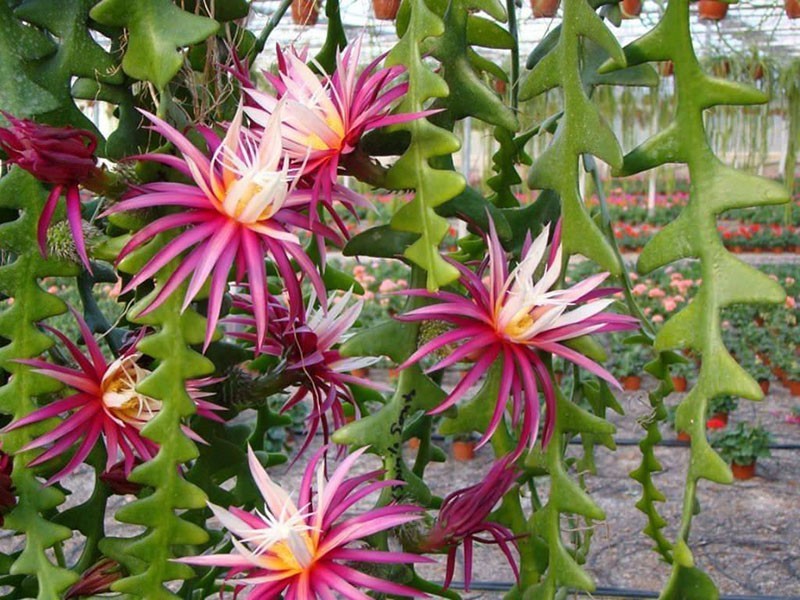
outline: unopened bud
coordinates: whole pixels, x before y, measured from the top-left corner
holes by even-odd
[[[120,461],[112,466],[112,467],[100,475],[100,480],[108,486],[115,494],[122,495],[131,494],[135,495],[140,491],[142,486],[136,483],[129,481],[126,475],[124,461]],[[143,462],[136,457],[134,460],[134,468]]]
[[[88,597],[110,592],[113,583],[122,578],[123,574],[120,565],[114,560],[107,558],[103,558],[83,573],[80,578],[66,593],[65,600],[78,599],[76,598]]]

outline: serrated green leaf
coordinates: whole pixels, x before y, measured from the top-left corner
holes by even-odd
[[[43,277],[76,275],[77,268],[72,264],[46,260],[41,257],[36,240],[36,225],[47,195],[42,186],[32,175],[14,166],[9,173],[0,179],[0,209],[19,212],[19,219],[0,224],[0,249],[15,256],[14,260],[0,267],[0,291],[14,299],[14,303],[5,303],[0,312],[0,337],[7,341],[0,349],[0,369],[11,376],[1,378],[6,383],[0,387],[0,413],[19,419],[37,409],[36,396],[57,391],[61,386],[52,379],[34,373],[31,368],[15,361],[35,358],[53,345],[52,339],[42,333],[37,326],[40,321],[66,312],[66,306],[59,298],[42,290],[38,280]],[[0,435],[4,451],[14,455],[12,478],[18,497],[18,504],[5,518],[5,528],[24,534],[24,548],[10,568],[10,575],[30,575],[38,579],[38,600],[59,600],[65,589],[78,578],[74,573],[51,562],[48,553],[51,547],[71,537],[71,530],[48,520],[42,514],[49,514],[64,501],[64,494],[55,487],[44,487],[32,469],[26,468],[27,463],[40,454],[41,450],[18,452],[21,448],[52,426],[53,422],[40,425],[26,427]]]
[[[56,51],[55,45],[39,32],[31,28],[24,26],[15,19],[7,3],[0,1],[0,55],[4,58],[0,62],[0,107],[18,117],[28,117],[54,110],[59,103],[56,97],[32,78],[26,63],[42,58]]]
[[[179,8],[170,0],[138,0],[134,3],[124,0],[103,0],[90,11],[91,18],[105,25],[127,28],[129,36],[128,44],[121,65],[126,74],[136,79],[150,81],[162,90],[176,74],[184,61],[179,49],[200,42],[217,32],[219,25],[215,20],[189,13]]]

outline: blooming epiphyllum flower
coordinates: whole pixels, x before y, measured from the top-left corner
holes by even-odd
[[[383,56],[370,63],[358,74],[363,39],[359,38],[337,55],[335,71],[332,76],[321,80],[296,52],[278,52],[278,75],[264,74],[275,90],[278,97],[251,89],[247,91],[260,107],[246,109],[253,120],[265,127],[280,101],[285,102],[281,131],[285,151],[295,164],[302,166],[302,174],[314,178],[314,187],[320,186],[328,194],[338,175],[341,158],[354,151],[363,135],[370,130],[419,118],[429,113],[389,114],[399,99],[407,93],[408,83],[396,83],[405,70],[402,66],[378,68]]]
[[[142,315],[154,310],[191,275],[184,299],[184,308],[195,298],[207,280],[211,279],[205,347],[210,343],[219,315],[231,268],[236,263],[238,280],[246,271],[254,303],[263,309],[256,312],[258,338],[262,342],[266,333],[265,306],[267,301],[265,255],[272,258],[288,292],[293,307],[302,307],[300,285],[290,259],[294,259],[318,292],[324,295],[324,286],[316,269],[290,228],[307,225],[307,220],[293,209],[306,207],[307,195],[291,193],[288,178],[288,163],[283,160],[278,130],[281,111],[276,111],[259,142],[242,124],[241,106],[222,141],[208,128],[200,128],[213,155],[210,159],[174,128],[154,115],[144,113],[154,124],[154,129],[175,145],[183,158],[162,154],[148,154],[138,158],[164,163],[193,178],[194,184],[159,182],[142,185],[129,197],[110,209],[108,213],[162,206],[176,207],[178,211],[159,218],[134,234],[120,253],[119,260],[160,233],[179,228],[186,228],[167,244],[130,280],[123,293],[135,288],[185,251],[189,251]]]
[[[424,596],[417,590],[363,573],[354,567],[354,563],[404,564],[429,560],[414,554],[375,550],[352,544],[371,535],[420,519],[420,508],[406,505],[390,505],[372,509],[355,516],[343,517],[357,502],[386,487],[397,485],[397,481],[371,481],[382,472],[376,471],[349,478],[347,474],[365,449],[357,450],[342,461],[327,482],[324,477],[323,448],[316,452],[305,470],[296,504],[287,493],[270,479],[253,452],[249,450],[249,466],[254,479],[265,501],[263,512],[250,513],[235,507],[228,509],[209,504],[216,517],[231,534],[234,553],[189,557],[179,560],[193,565],[227,567],[229,577],[235,578],[237,590],[250,585],[249,600],[264,600],[278,597],[282,592],[287,599],[331,599],[335,597],[364,600],[370,599],[361,589],[402,596]],[[312,488],[315,478],[317,483],[315,494]]]
[[[456,491],[446,497],[442,504],[437,517],[429,533],[421,544],[421,549],[427,552],[447,550],[447,563],[444,587],[450,586],[454,572],[457,547],[463,543],[465,591],[469,591],[472,573],[473,542],[496,543],[506,557],[517,579],[519,578],[518,568],[511,550],[511,545],[515,545],[515,535],[507,528],[497,523],[486,520],[497,504],[515,483],[518,473],[511,460],[512,456],[508,455],[493,465],[486,478],[477,484]],[[482,533],[489,537],[480,537]]]
[[[38,437],[22,448],[20,452],[50,446],[47,450],[31,461],[27,466],[36,466],[64,453],[77,444],[77,450],[64,467],[49,479],[48,484],[59,481],[72,472],[88,455],[102,434],[107,456],[106,471],[111,469],[122,453],[125,477],[129,475],[137,458],[143,461],[152,459],[158,450],[157,445],[141,435],[141,429],[160,411],[161,402],[138,392],[136,388],[151,372],[137,364],[142,355],[134,350],[135,344],[110,364],[104,357],[100,347],[83,319],[74,309],[70,308],[77,322],[88,351],[87,356],[61,332],[45,325],[43,327],[57,337],[69,352],[78,368],[55,365],[39,359],[17,361],[35,368],[34,372],[53,378],[74,389],[76,393],[55,401],[10,424],[5,430],[11,430],[69,413],[67,417],[51,431]],[[216,380],[188,380],[187,391],[195,402],[198,414],[216,420],[221,420],[213,411],[222,409],[202,398],[207,395],[198,388]],[[203,441],[188,428],[184,428],[184,433],[198,441]]]
[[[614,300],[607,297],[617,290],[597,288],[609,274],[603,273],[592,276],[566,289],[551,289],[561,274],[560,226],[556,227],[548,257],[540,278],[535,280],[534,275],[547,253],[549,226],[531,243],[526,243],[519,263],[510,274],[507,259],[492,224],[488,238],[488,257],[476,272],[454,262],[461,274],[460,281],[467,291],[467,297],[451,292],[429,292],[425,290],[410,290],[402,293],[432,298],[438,303],[410,311],[398,318],[411,321],[438,320],[450,324],[453,328],[421,346],[404,364],[403,368],[449,345],[459,346],[429,370],[437,370],[477,355],[474,365],[433,414],[440,413],[456,403],[488,370],[497,358],[502,358],[502,371],[496,408],[481,443],[489,439],[503,418],[507,398],[512,399],[512,425],[516,427],[522,417],[518,451],[536,440],[540,416],[538,394],[539,384],[543,390],[547,409],[542,442],[548,443],[555,417],[555,394],[550,376],[540,353],[551,353],[573,362],[615,385],[620,385],[608,371],[585,356],[565,345],[565,341],[592,333],[628,330],[637,327],[637,320],[629,316],[603,312]]]
[[[349,384],[355,384],[378,390],[389,390],[386,386],[352,375],[351,371],[373,365],[379,358],[366,357],[344,358],[336,348],[358,319],[364,304],[363,299],[352,302],[352,293],[348,292],[342,296],[329,298],[330,309],[326,311],[314,306],[313,297],[304,315],[293,319],[287,310],[276,298],[267,306],[271,312],[269,336],[260,352],[282,357],[285,361],[287,380],[297,388],[281,409],[283,413],[310,397],[312,405],[308,416],[309,430],[298,455],[305,450],[321,427],[326,444],[331,430],[330,416],[334,430],[345,424],[344,403],[349,403],[357,409]],[[257,310],[247,296],[237,296],[233,304],[246,314],[228,320],[239,325],[252,326],[256,322],[252,312]],[[253,336],[245,332],[231,332],[236,337],[254,342]]]
[[[90,269],[82,227],[79,185],[97,172],[95,152],[97,141],[92,132],[68,127],[55,127],[42,125],[26,119],[18,119],[4,111],[0,112],[11,124],[11,128],[0,128],[0,148],[6,153],[8,162],[17,165],[30,173],[39,180],[53,186],[39,219],[37,237],[42,254],[47,256],[47,231],[62,192],[66,197],[66,212],[78,254],[86,268]]]

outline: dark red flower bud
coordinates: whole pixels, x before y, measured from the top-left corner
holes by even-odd
[[[44,207],[38,226],[38,240],[42,254],[47,256],[47,230],[56,208],[57,202],[63,191],[66,196],[67,217],[74,237],[77,252],[86,267],[90,269],[86,251],[81,220],[79,185],[95,176],[100,172],[96,165],[97,160],[94,154],[97,144],[96,138],[91,132],[69,127],[55,127],[44,125],[25,119],[18,119],[5,112],[0,111],[11,124],[10,128],[0,128],[0,147],[7,155],[7,162],[17,165],[41,181],[54,186]]]
[[[96,563],[82,574],[80,579],[68,590],[65,596],[65,600],[69,600],[77,598],[93,596],[111,591],[111,585],[122,577],[122,571],[120,565],[111,559],[107,558],[103,558]]]
[[[55,127],[44,125],[25,119],[18,119],[3,111],[0,111],[11,124],[11,128],[0,128],[0,146],[8,156],[8,162],[18,165],[43,182],[59,186],[72,186],[80,184],[94,173],[96,162],[94,154],[97,144],[96,137],[89,131],[66,127]]]
[[[318,351],[318,339],[316,334],[307,326],[297,326],[283,334],[283,342],[285,347],[289,348],[289,359],[293,361],[306,359]]]
[[[460,545],[464,546],[464,570],[465,590],[469,590],[472,571],[472,551],[474,542],[493,543],[498,545],[514,571],[515,577],[519,577],[518,568],[510,548],[516,543],[514,534],[504,526],[489,520],[491,512],[515,483],[519,473],[509,455],[495,462],[484,480],[476,484],[456,491],[445,498],[430,532],[420,544],[421,549],[428,552],[447,551],[447,563],[444,587],[448,589],[454,573],[456,548]]]
[[[140,491],[142,486],[129,481],[126,475],[125,461],[120,461],[115,464],[109,469],[100,475],[100,480],[108,486],[117,495],[136,494]],[[135,457],[133,466],[128,472],[143,462]]]
[[[0,526],[4,525],[4,515],[16,506],[17,500],[11,476],[13,468],[13,462],[11,456],[1,451],[0,452]]]

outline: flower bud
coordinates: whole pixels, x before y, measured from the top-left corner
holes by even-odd
[[[120,565],[114,560],[107,558],[103,558],[97,562],[83,573],[80,578],[66,593],[65,600],[69,600],[106,593],[111,591],[111,585],[118,580],[122,578],[123,574]]]
[[[25,119],[18,119],[3,111],[3,115],[12,125],[8,128],[0,128],[0,147],[7,155],[7,161],[24,169],[41,181],[55,185],[68,186],[76,185],[93,175],[96,168],[96,159],[94,154],[97,144],[96,137],[89,131],[67,127],[55,127],[44,125]]]
[[[17,505],[17,499],[11,476],[13,468],[13,461],[10,455],[0,451],[0,526],[4,525],[4,515],[11,511]]]
[[[100,475],[100,480],[110,488],[115,494],[122,495],[130,494],[134,495],[138,494],[142,487],[141,485],[129,481],[126,475],[126,471],[124,461],[119,461],[106,471]],[[143,463],[135,457],[133,468]]]

